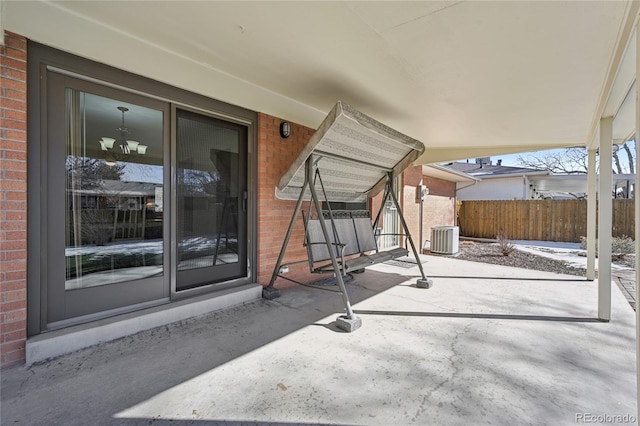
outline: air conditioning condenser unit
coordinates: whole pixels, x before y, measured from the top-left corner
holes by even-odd
[[[447,254],[456,254],[459,250],[459,227],[455,226],[436,226],[431,228],[431,234],[430,249],[432,253]]]

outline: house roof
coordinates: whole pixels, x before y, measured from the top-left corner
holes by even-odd
[[[530,168],[496,165],[455,162],[445,164],[442,166],[458,171],[463,172],[474,177],[484,179],[489,178],[504,177],[528,175],[547,175],[551,173],[544,170]]]
[[[361,2],[339,1],[298,2],[212,2],[4,1],[2,23],[6,29],[48,45],[226,102],[316,128],[338,99],[396,130],[423,142],[426,148],[418,164],[579,145],[598,146],[598,123],[602,116],[614,116],[614,139],[625,139],[635,126],[633,109],[635,96],[629,96],[635,77],[634,27],[640,2],[622,1],[485,2],[473,1]]]
[[[472,176],[466,173],[444,166],[436,164],[432,164],[428,165],[422,165],[422,175],[440,179],[452,182],[476,182],[482,179]]]

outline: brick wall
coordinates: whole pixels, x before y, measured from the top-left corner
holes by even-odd
[[[428,176],[423,176],[423,184],[429,188],[429,195],[433,196],[450,197],[456,197],[456,186],[455,182],[448,181]]]
[[[27,260],[26,247],[27,226],[26,191],[27,162],[26,145],[26,39],[10,33],[5,33],[5,46],[0,48],[0,246],[0,360],[2,368],[24,363],[26,334],[26,264]]]
[[[423,179],[423,184],[429,188],[429,194],[426,198],[423,209],[423,240],[431,239],[431,228],[434,226],[451,226],[456,225],[456,200],[455,196],[456,186],[455,182],[424,176]]]
[[[456,183],[422,175],[422,166],[416,166],[407,169],[403,174],[403,191],[402,196],[403,204],[402,209],[416,247],[420,250],[426,240],[430,240],[432,226],[456,225],[456,209],[455,200]],[[423,226],[422,241],[420,241],[419,229],[420,219],[420,205],[415,202],[416,187],[421,183],[429,189],[429,193],[423,204],[422,222]]]
[[[403,173],[403,183],[401,208],[416,248],[420,251],[421,244],[419,238],[419,229],[420,217],[419,213],[420,209],[420,204],[415,202],[416,192],[416,186],[422,183],[423,178],[422,173],[422,166],[414,166],[406,169]]]
[[[266,286],[269,282],[274,268],[297,201],[285,201],[275,198],[275,189],[280,179],[294,161],[315,131],[309,128],[292,123],[291,136],[286,139],[282,139],[279,134],[279,126],[282,120],[275,117],[260,113],[258,117],[258,282]],[[284,263],[307,260],[306,250],[303,246],[304,230],[300,216],[295,224],[294,232],[288,246],[284,259]],[[307,262],[290,266],[290,272],[286,275],[293,279],[307,282],[311,280]],[[290,284],[287,280],[279,279],[276,284],[281,288]]]

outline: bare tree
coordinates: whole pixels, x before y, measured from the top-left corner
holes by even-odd
[[[614,170],[614,174],[623,174],[622,169],[620,161],[617,150],[616,150],[612,152],[612,153],[616,168],[616,170]]]
[[[109,167],[104,161],[97,159],[71,156],[67,156],[66,160],[67,178],[67,186],[76,190],[81,188],[84,189],[97,187],[101,185],[104,180],[120,180],[124,174],[124,164],[118,164]]]
[[[544,151],[538,154],[525,157],[519,155],[518,161],[521,166],[531,168],[542,170],[546,170],[556,174],[586,174],[588,170],[587,159],[587,151],[583,148],[567,148],[562,150]]]
[[[634,158],[630,148],[628,146],[630,142],[628,143],[623,144],[623,148],[624,148],[627,154],[629,167],[629,171],[630,175],[635,173],[634,168]]]
[[[524,156],[519,156],[518,161],[521,166],[526,167],[549,171],[555,174],[586,174],[588,171],[588,153],[586,149],[582,148],[567,148],[562,150],[542,151],[534,155]],[[613,158],[615,166],[614,173],[619,174],[625,173],[626,165],[619,157],[617,152],[613,152]],[[625,144],[621,145],[625,150],[627,154],[630,173],[634,173],[634,159],[632,150]]]

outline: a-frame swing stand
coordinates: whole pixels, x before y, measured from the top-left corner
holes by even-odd
[[[263,298],[268,299],[273,299],[280,296],[279,290],[274,287],[275,281],[280,276],[280,271],[285,253],[291,237],[295,223],[301,211],[303,202],[308,196],[307,189],[310,194],[310,200],[317,214],[322,232],[323,241],[327,248],[331,262],[332,271],[336,280],[344,304],[345,314],[338,317],[336,321],[337,326],[344,331],[351,332],[357,330],[362,324],[361,319],[355,315],[351,306],[343,278],[344,265],[347,260],[336,255],[336,245],[340,245],[340,236],[336,232],[337,228],[334,216],[329,206],[328,215],[322,215],[321,201],[316,186],[317,182],[323,197],[323,201],[329,201],[316,163],[322,159],[323,154],[315,154],[308,157],[305,163],[305,178],[287,232],[268,286],[263,289]],[[376,229],[381,217],[382,208],[388,200],[392,201],[397,210],[406,238],[410,245],[420,271],[421,276],[415,285],[419,288],[428,288],[432,287],[432,281],[426,277],[417,251],[401,209],[392,187],[393,177],[393,171],[387,171],[386,175],[385,190],[382,204],[371,230]],[[346,161],[358,163],[358,160],[341,158],[341,161]],[[379,258],[384,262],[384,257]],[[331,225],[330,230],[327,221]],[[370,264],[378,263],[374,261]]]

